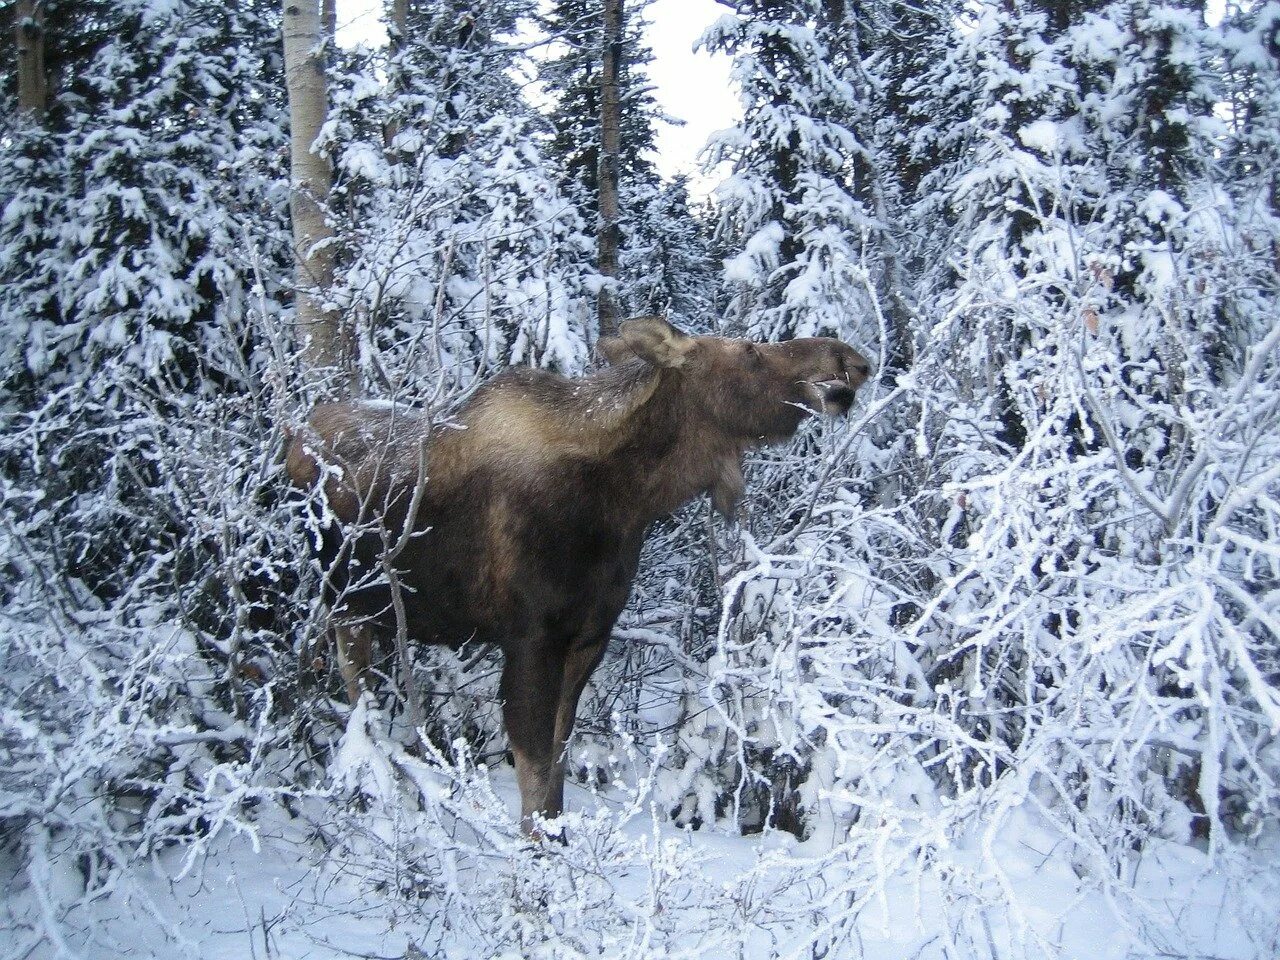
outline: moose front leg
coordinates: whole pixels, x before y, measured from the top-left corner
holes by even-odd
[[[574,725],[580,698],[590,677],[600,662],[607,647],[608,633],[603,636],[592,637],[589,641],[573,647],[565,657],[559,704],[556,715],[554,748],[555,766],[552,776],[552,788],[551,805],[559,812],[563,812],[564,806],[563,800],[568,744]]]
[[[560,771],[555,750],[556,719],[564,670],[563,652],[550,650],[546,644],[512,645],[506,655],[500,690],[503,703],[505,726],[515,761],[516,775],[521,797],[521,828],[527,835],[536,836],[535,819],[537,814],[552,819],[561,812],[562,787],[557,785],[556,778]]]

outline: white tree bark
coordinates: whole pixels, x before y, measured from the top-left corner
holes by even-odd
[[[329,39],[324,30],[321,7],[325,0],[284,0],[283,44],[291,129],[291,183],[290,206],[296,262],[296,319],[303,348],[303,360],[308,388],[319,397],[347,396],[355,389],[354,336],[339,312],[327,300],[334,276],[335,236],[325,214],[333,181],[329,160],[314,147],[328,111],[327,88],[323,57],[324,42]]]
[[[604,0],[603,19],[603,41],[601,81],[601,145],[598,176],[599,205],[598,256],[597,269],[604,278],[616,278],[618,274],[619,224],[619,163],[621,132],[619,77],[622,40],[623,0]],[[616,296],[611,285],[607,283],[601,287],[598,302],[599,333],[601,337],[615,335],[618,330],[619,316]]]

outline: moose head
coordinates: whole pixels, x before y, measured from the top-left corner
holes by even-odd
[[[624,322],[617,337],[601,339],[596,349],[614,365],[639,363],[667,382],[656,390],[656,399],[669,418],[668,428],[685,436],[687,445],[701,450],[688,464],[706,467],[713,461],[718,476],[709,486],[717,510],[728,516],[743,492],[740,459],[745,448],[786,441],[811,414],[844,415],[851,409],[857,390],[870,376],[870,365],[862,355],[841,341],[829,338],[804,338],[774,344],[714,336],[689,336],[655,316]]]

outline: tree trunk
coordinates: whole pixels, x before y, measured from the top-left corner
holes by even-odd
[[[336,14],[336,0],[322,0],[321,5],[322,28],[325,41],[332,42],[336,34],[337,19]]]
[[[601,144],[598,179],[599,187],[598,270],[602,277],[612,280],[618,276],[619,220],[619,162],[621,130],[619,83],[619,66],[622,44],[623,0],[604,0],[601,96]],[[600,289],[598,301],[599,332],[602,337],[617,334],[619,320],[617,300],[612,284],[607,281]]]
[[[338,312],[326,303],[334,274],[334,235],[325,213],[331,191],[332,173],[328,160],[313,148],[328,111],[326,80],[323,61],[324,34],[318,0],[284,0],[284,55],[291,130],[291,183],[290,206],[296,262],[296,319],[303,346],[303,359],[308,386],[317,397],[338,397],[350,394],[355,387],[353,337]]]
[[[403,58],[406,48],[408,29],[409,0],[392,0],[388,30],[388,51],[390,55],[390,62],[388,70],[386,96],[392,102],[403,88],[403,74],[406,68]],[[384,125],[383,134],[384,147],[390,150],[399,132],[399,122],[393,117]],[[395,155],[389,155],[389,161],[394,164],[399,161]]]
[[[19,111],[41,119],[48,107],[48,86],[45,65],[44,6],[43,0],[18,0],[15,11],[15,43],[17,58],[17,94]]]

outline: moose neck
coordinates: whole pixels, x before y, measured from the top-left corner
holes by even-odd
[[[710,489],[718,509],[730,508],[741,492],[741,461],[744,445],[716,428],[690,395],[689,383],[679,371],[667,370],[658,373],[658,381],[651,394],[618,428],[617,444],[608,461],[612,489],[621,508],[642,514],[644,524],[671,513],[695,497]]]

